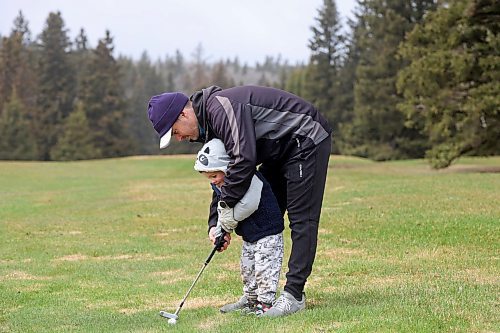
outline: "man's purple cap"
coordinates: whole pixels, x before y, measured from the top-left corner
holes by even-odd
[[[171,129],[173,125],[189,100],[187,96],[179,92],[169,92],[154,96],[150,99],[148,109],[148,116],[155,130],[160,135],[160,149],[166,148],[169,145],[171,137]]]

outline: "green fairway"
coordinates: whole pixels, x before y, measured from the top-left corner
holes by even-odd
[[[263,319],[235,314],[220,314],[217,308],[242,294],[239,273],[240,239],[236,237],[227,251],[214,257],[186,302],[176,326],[170,326],[158,315],[159,309],[174,312],[212,248],[207,238],[206,222],[211,193],[208,181],[193,170],[194,156],[144,157],[61,163],[51,162],[0,162],[0,332],[355,332],[500,332],[499,300],[500,296],[500,158],[463,158],[448,170],[434,171],[422,160],[377,163],[362,159],[334,156],[331,160],[320,225],[318,249],[313,272],[306,286],[307,310],[286,318]],[[285,228],[285,263],[290,250],[289,229]],[[282,288],[287,265],[283,266]]]

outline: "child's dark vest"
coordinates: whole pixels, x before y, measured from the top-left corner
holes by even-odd
[[[284,230],[284,220],[278,205],[277,200],[272,191],[270,185],[260,173],[256,172],[257,177],[263,182],[263,185],[260,202],[257,210],[245,220],[239,222],[238,226],[235,230],[236,234],[242,236],[243,240],[247,242],[254,242],[266,236],[278,234]],[[220,200],[220,191],[214,186],[212,187]]]

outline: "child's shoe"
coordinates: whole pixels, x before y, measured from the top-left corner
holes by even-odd
[[[243,312],[247,311],[251,311],[255,306],[255,302],[253,302],[249,301],[247,297],[244,294],[237,302],[233,303],[227,304],[220,308],[220,312],[223,313],[227,313],[240,310]]]
[[[259,301],[255,308],[255,312],[254,310],[255,315],[260,316],[262,315],[269,310],[272,306],[272,304],[260,302]]]

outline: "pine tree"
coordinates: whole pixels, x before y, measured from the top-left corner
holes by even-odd
[[[204,57],[204,52],[202,44],[199,44],[193,53],[193,61],[194,59],[191,78],[190,82],[192,86],[187,90],[198,90],[207,87],[209,84],[209,79],[206,72],[207,68],[206,61]]]
[[[0,47],[0,131],[2,138],[0,145],[0,159],[36,159],[36,146],[31,129],[37,125],[33,120],[33,116],[36,112],[36,98],[37,90],[35,58],[30,30],[22,12],[21,11],[14,21],[14,26],[9,36],[3,38]]]
[[[36,159],[37,155],[35,141],[30,128],[30,123],[26,116],[26,108],[18,97],[17,95],[16,88],[14,88],[9,98],[9,102],[5,103],[0,114],[0,131],[2,138],[0,141],[0,160],[29,160]]]
[[[304,94],[305,68],[301,66],[302,67],[295,68],[291,73],[286,83],[285,90],[290,92],[298,96],[304,96]]]
[[[89,65],[89,75],[83,80],[82,87],[82,95],[80,99],[82,103],[91,129],[94,133],[93,140],[93,144],[101,152],[103,157],[110,157],[123,156],[132,153],[135,149],[133,142],[130,138],[127,125],[129,116],[126,111],[126,102],[124,92],[121,85],[120,70],[118,65],[112,54],[114,47],[109,31],[106,31],[106,37],[100,40],[92,55]]]
[[[70,49],[70,43],[60,11],[56,13],[50,13],[47,19],[45,27],[40,37],[41,43],[39,47],[39,54],[40,58],[39,67],[39,93],[37,99],[37,104],[40,111],[36,115],[35,120],[37,125],[33,128],[36,137],[39,155],[39,159],[46,160],[50,160],[50,151],[57,141],[57,136],[60,130],[60,127],[73,108],[73,104],[75,97],[75,74],[71,62],[69,53]]]
[[[359,44],[361,37],[366,30],[366,24],[364,18],[366,14],[363,10],[366,10],[366,6],[358,6],[354,12],[354,20],[348,19],[348,25],[350,28],[350,33],[346,35],[346,54],[340,70],[340,88],[338,92],[338,99],[337,104],[340,111],[339,116],[338,130],[334,135],[335,144],[341,154],[348,155],[351,153],[350,148],[352,138],[356,136],[352,132],[352,122],[354,115],[354,89],[356,78],[356,70],[359,63],[361,50]]]
[[[347,131],[350,143],[350,153],[378,160],[415,157],[422,157],[425,149],[425,139],[417,131],[404,127],[404,116],[397,108],[397,104],[402,101],[402,97],[396,91],[396,76],[399,70],[405,66],[404,62],[397,57],[397,48],[407,32],[411,30],[414,24],[422,19],[423,8],[427,10],[431,9],[436,5],[434,0],[407,1],[393,0],[367,0],[359,3],[363,7],[362,27],[357,41],[360,51],[359,63],[356,70],[356,82],[354,92],[355,96],[353,124]]]
[[[99,148],[95,147],[95,140],[93,140],[93,133],[90,128],[85,112],[83,108],[83,104],[80,101],[77,105],[76,110],[67,117],[62,127],[62,134],[58,137],[58,141],[51,151],[51,159],[63,161],[80,160],[96,158],[102,157]]]
[[[31,33],[23,14],[21,11],[14,21],[14,27],[11,33],[8,37],[3,37],[0,49],[0,105],[4,105],[12,95],[12,91],[16,89],[16,95],[24,105],[31,107],[35,106],[35,99],[37,86],[36,81],[35,56],[33,50],[33,44],[31,40]]]
[[[211,78],[211,84],[216,85],[224,89],[229,88],[234,85],[234,80],[230,77],[229,76],[226,69],[226,66],[223,61],[220,61],[213,66]]]
[[[146,52],[144,52],[137,63],[120,61],[120,67],[125,70],[128,66],[129,78],[123,80],[124,84],[124,90],[128,85],[129,91],[125,92],[128,98],[127,106],[129,118],[128,128],[136,148],[135,154],[150,154],[158,152],[158,139],[156,134],[152,129],[147,113],[147,102],[150,96],[158,94],[164,91],[173,91],[169,87],[165,87],[162,79]]]
[[[407,118],[408,125],[426,134],[432,146],[426,154],[434,168],[441,168],[449,166],[453,160],[464,154],[489,155],[500,154],[500,25],[498,18],[498,2],[491,0],[458,0],[446,3],[437,11],[430,14],[422,24],[416,26],[400,49],[401,56],[411,64],[399,74],[398,87],[405,97],[405,101],[400,106]]]
[[[76,71],[76,95],[77,99],[81,99],[82,91],[83,80],[89,75],[89,65],[91,58],[92,53],[89,47],[88,38],[84,29],[82,27],[79,33],[75,39],[74,43],[75,47],[71,55],[72,64]]]
[[[342,55],[345,38],[341,32],[342,26],[336,6],[335,0],[323,0],[322,6],[318,11],[317,17],[315,18],[316,26],[311,27],[313,35],[309,42],[309,47],[311,51],[310,63],[306,70],[306,78],[303,91],[303,97],[315,105],[328,119],[334,131],[337,132],[342,110],[339,110],[337,104],[339,96],[340,84],[339,72],[342,64]],[[335,151],[337,146],[333,146]]]

